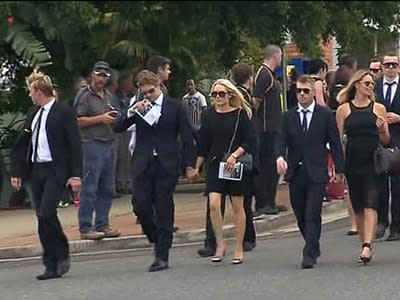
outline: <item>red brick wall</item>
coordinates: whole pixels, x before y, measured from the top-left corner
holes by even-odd
[[[326,44],[323,44],[321,40],[320,45],[320,46],[322,50],[323,56],[322,58],[327,62],[329,70],[334,70],[335,66],[333,62],[333,44],[332,39],[329,39]],[[285,45],[284,49],[289,58],[297,58],[302,57],[304,58],[305,56],[300,50],[295,43],[290,43],[286,45]]]

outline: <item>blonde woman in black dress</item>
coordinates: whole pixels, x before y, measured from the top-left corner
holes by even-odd
[[[389,141],[389,137],[388,126],[386,118],[386,110],[384,105],[375,102],[374,87],[375,83],[373,74],[364,70],[360,70],[354,74],[349,83],[341,94],[339,99],[341,104],[336,113],[337,124],[341,137],[346,134],[347,139],[345,153],[345,170],[349,188],[350,197],[356,217],[358,233],[362,248],[360,256],[360,260],[365,263],[369,262],[372,257],[371,244],[375,235],[377,221],[378,191],[378,187],[379,179],[374,170],[373,159],[374,152],[380,142],[386,146]]]
[[[199,133],[198,156],[196,163],[196,170],[200,169],[205,160],[207,163],[207,173],[206,188],[210,198],[210,216],[216,238],[217,246],[215,255],[212,259],[213,262],[220,262],[225,255],[226,247],[223,237],[223,232],[221,210],[221,199],[222,195],[231,195],[235,223],[236,245],[232,264],[239,264],[243,262],[243,241],[245,229],[245,215],[243,203],[245,186],[243,178],[247,175],[244,171],[242,181],[234,181],[218,178],[219,163],[224,160],[226,153],[228,156],[225,171],[232,174],[237,159],[247,152],[253,155],[256,145],[256,137],[254,132],[251,128],[250,117],[251,119],[251,109],[247,106],[241,93],[229,80],[219,79],[213,85],[211,91],[211,97],[214,99],[212,107],[203,114],[202,126]],[[236,136],[233,138],[236,124],[239,117]],[[232,139],[233,141],[230,153],[227,153]]]

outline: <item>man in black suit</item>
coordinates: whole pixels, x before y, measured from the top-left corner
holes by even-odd
[[[164,94],[161,90],[159,78],[153,73],[148,73],[140,78],[139,85],[145,99],[136,103],[127,113],[127,118],[117,121],[114,128],[116,132],[121,132],[129,128],[132,124],[136,124],[136,146],[134,151],[135,163],[133,170],[133,195],[132,199],[135,213],[138,217],[143,230],[154,247],[155,260],[150,267],[149,272],[162,270],[168,268],[169,250],[172,244],[173,235],[174,211],[173,193],[174,193],[178,175],[178,160],[177,137],[179,132],[183,146],[183,159],[186,170],[186,176],[190,179],[196,175],[194,170],[195,150],[192,131],[182,104],[176,100]],[[151,121],[147,122],[141,115],[152,105],[155,118]]]
[[[54,96],[54,91],[50,77],[43,74],[34,72],[28,77],[27,82],[29,89],[29,94],[36,108],[28,113],[27,121],[23,131],[17,141],[12,155],[11,184],[18,189],[21,187],[21,178],[29,178],[32,185],[33,201],[38,221],[38,233],[43,249],[43,262],[45,266],[45,272],[36,278],[42,280],[60,277],[66,273],[70,267],[69,249],[68,242],[57,215],[57,206],[59,202],[59,197],[67,187],[74,192],[78,192],[81,185],[82,160],[80,135],[76,119],[72,109],[68,106],[57,102]]]
[[[383,76],[378,79],[376,84],[375,91],[377,101],[385,105],[387,112],[387,118],[389,126],[390,140],[389,147],[400,147],[400,100],[399,75],[399,59],[397,55],[393,53],[389,53],[383,57]],[[386,229],[389,225],[388,215],[389,211],[389,193],[391,193],[391,216],[390,233],[386,241],[399,240],[400,220],[400,176],[382,176],[382,184],[378,212],[378,225],[376,234],[376,238],[383,238]],[[389,180],[391,184],[389,189]]]
[[[289,184],[289,191],[291,204],[297,219],[299,229],[305,241],[303,252],[302,268],[313,268],[320,254],[320,247],[319,242],[321,231],[321,213],[324,191],[329,178],[327,168],[328,164],[327,159],[328,151],[325,144],[329,143],[337,172],[330,180],[334,181],[343,180],[344,167],[344,161],[342,148],[337,127],[331,110],[317,105],[314,99],[314,80],[308,75],[303,75],[296,81],[296,91],[298,102],[298,106],[291,109],[284,114],[281,133],[278,138],[277,149],[277,169],[279,174],[285,175],[285,179]],[[284,158],[287,149],[287,163]]]

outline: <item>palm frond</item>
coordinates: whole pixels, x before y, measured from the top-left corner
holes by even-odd
[[[142,59],[150,55],[153,51],[153,49],[147,45],[133,40],[122,40],[115,44],[115,45],[111,48],[119,51],[123,54],[129,57],[132,57]]]
[[[23,59],[29,62],[29,65],[35,69],[38,69],[52,64],[51,59],[50,53],[46,49],[43,44],[43,43],[38,40],[29,29],[28,26],[20,24],[15,24],[9,27],[5,42],[10,44],[15,53]]]

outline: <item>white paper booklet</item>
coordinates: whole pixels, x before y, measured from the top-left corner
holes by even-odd
[[[221,179],[237,181],[241,181],[242,180],[243,170],[243,166],[241,163],[237,163],[236,162],[234,171],[231,173],[229,173],[225,172],[225,167],[226,163],[224,162],[220,162],[219,167],[219,171],[218,178]]]
[[[151,126],[153,126],[153,124],[157,122],[161,115],[161,113],[157,110],[154,107],[154,106],[149,103],[147,106],[147,108],[142,112],[136,109],[136,113],[141,117]]]

